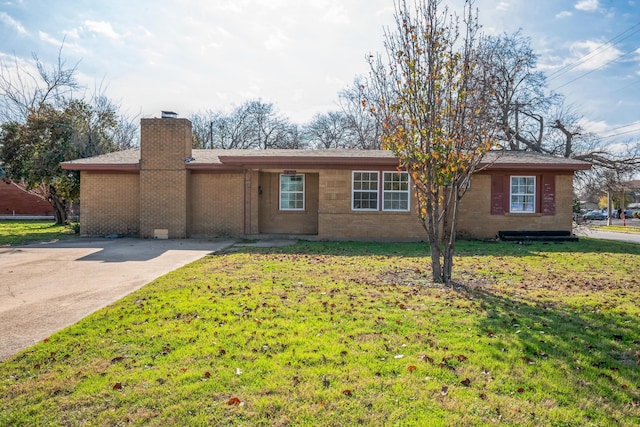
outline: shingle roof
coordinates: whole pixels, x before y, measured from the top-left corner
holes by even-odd
[[[193,160],[188,163],[187,169],[216,169],[228,167],[252,166],[258,167],[290,165],[292,167],[319,165],[329,166],[334,165],[377,165],[396,166],[397,161],[392,152],[387,150],[350,150],[344,149],[316,150],[211,150],[194,149],[192,153]],[[482,163],[486,167],[492,169],[550,169],[583,170],[591,167],[588,163],[574,159],[551,156],[539,153],[520,151],[494,151],[487,153]],[[139,170],[140,149],[115,152],[94,157],[74,160],[62,163],[63,169],[80,170]]]

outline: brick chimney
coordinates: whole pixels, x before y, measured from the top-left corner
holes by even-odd
[[[186,168],[186,160],[192,157],[192,126],[190,120],[175,118],[175,114],[167,117],[163,111],[163,118],[141,119],[140,202],[140,238],[188,238],[189,222],[188,178],[189,174]]]

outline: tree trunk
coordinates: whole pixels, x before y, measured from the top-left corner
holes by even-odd
[[[54,216],[56,225],[67,225],[68,222],[66,205],[66,201],[58,196],[55,189],[53,185],[49,185],[49,200],[54,210]]]
[[[432,270],[432,278],[435,283],[444,283],[442,270],[441,257],[441,250],[439,242],[435,242],[430,239],[431,260]]]
[[[459,202],[462,196],[458,187],[458,184],[452,184],[449,195],[450,199],[448,205],[452,208],[451,212],[447,212],[447,221],[445,221],[444,239],[443,260],[443,283],[448,284],[451,282],[452,278],[453,256],[454,256],[457,224],[458,210]]]

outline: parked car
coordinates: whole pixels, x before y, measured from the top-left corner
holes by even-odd
[[[584,220],[602,220],[606,219],[606,215],[601,211],[597,210],[593,210],[584,214],[583,217]]]

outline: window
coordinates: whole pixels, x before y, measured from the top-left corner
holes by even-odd
[[[407,172],[383,172],[383,210],[388,211],[409,211],[409,177]]]
[[[515,213],[535,213],[535,191],[536,181],[534,176],[512,176],[510,180],[511,181],[510,212]]]
[[[280,210],[304,210],[304,175],[280,175]]]
[[[378,188],[379,176],[378,172],[363,172],[353,171],[352,210],[378,210]]]

